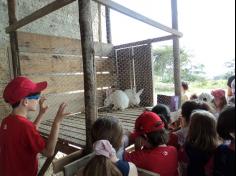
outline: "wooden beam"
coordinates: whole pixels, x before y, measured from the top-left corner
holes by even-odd
[[[137,45],[141,45],[153,43],[158,42],[164,41],[171,40],[174,38],[174,35],[167,35],[169,36],[165,36],[151,39],[144,40],[135,42],[128,43],[114,46],[114,50],[115,49],[125,48]]]
[[[91,0],[79,0],[79,17],[80,29],[81,37],[82,51],[83,59],[84,81],[84,87],[85,93],[84,91],[85,103],[85,108],[86,130],[86,145],[85,152],[88,153],[92,152],[93,149],[91,139],[91,131],[92,125],[95,121],[97,117],[96,91],[96,76],[95,57],[95,53],[93,41],[92,19],[91,14]]]
[[[6,32],[8,33],[14,31],[15,31],[20,28],[42,17],[49,14],[54,11],[59,9],[75,1],[76,0],[55,0],[55,1],[38,10],[18,21],[14,21],[14,23],[10,24],[10,26],[6,28]]]
[[[111,29],[111,25],[110,12],[110,8],[109,7],[105,7],[106,19],[106,31],[107,39],[107,43],[112,43],[112,38]]]
[[[98,6],[98,36],[99,40],[98,40],[101,44],[102,40],[102,36],[103,38],[102,33],[102,5],[101,4],[97,4]]]
[[[65,165],[69,164],[74,161],[77,160],[83,156],[83,149],[79,150],[77,150],[77,151],[70,154],[62,158],[57,160],[54,162],[53,163],[53,172],[56,173],[63,171]]]
[[[10,35],[10,43],[11,49],[12,65],[13,73],[14,77],[21,75],[20,66],[19,56],[18,45],[17,33],[16,32],[12,32],[8,35]],[[9,25],[13,24],[17,21],[16,14],[16,1],[14,0],[8,0],[8,9],[9,21]]]
[[[37,176],[44,176],[49,167],[57,153],[58,153],[58,149],[56,148],[52,157],[47,158],[39,172]]]
[[[179,38],[175,36],[173,39],[173,49],[174,67],[174,77],[175,91],[175,95],[178,96],[179,96],[179,103],[178,105],[180,109],[181,105],[181,79],[180,62],[180,47]],[[172,18],[172,28],[178,30],[178,15],[177,4],[177,0],[171,0]]]
[[[123,6],[110,0],[92,0],[94,1],[103,4],[103,5],[119,12],[126,15],[131,17],[135,19],[143,22],[147,24],[162,30],[170,33],[179,37],[182,37],[183,35],[183,34],[175,29],[172,29],[160,23],[153,20],[138,13]]]

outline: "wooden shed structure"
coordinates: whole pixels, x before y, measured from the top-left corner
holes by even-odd
[[[172,28],[163,25],[110,0],[92,0],[106,7],[107,33],[107,43],[95,42],[93,40],[90,8],[91,0],[78,0],[79,8],[79,17],[81,40],[62,37],[57,37],[16,31],[20,28],[40,18],[75,1],[76,0],[57,0],[36,11],[20,20],[16,20],[16,15],[15,0],[8,0],[9,21],[10,26],[6,28],[6,32],[10,35],[12,70],[14,76],[23,75],[30,77],[33,81],[47,81],[49,85],[46,91],[48,98],[48,103],[51,107],[47,120],[43,122],[40,128],[41,133],[46,135],[49,130],[52,121],[50,117],[54,112],[60,102],[65,101],[69,103],[68,111],[75,113],[73,117],[66,119],[61,128],[61,133],[59,143],[62,145],[57,150],[64,150],[68,143],[76,145],[91,151],[92,145],[90,142],[90,128],[98,116],[98,107],[103,106],[104,96],[104,90],[113,85],[122,90],[135,86],[139,89],[144,88],[145,92],[141,98],[141,106],[152,106],[153,102],[153,88],[152,65],[151,44],[158,41],[173,40],[173,45],[175,69],[175,94],[181,96],[180,85],[180,80],[179,41],[179,37],[182,37],[182,33],[178,31],[177,4],[177,0],[171,0],[172,8]],[[112,46],[111,35],[111,30],[109,25],[110,16],[108,11],[112,9],[169,33],[170,35],[152,39],[116,46]],[[135,117],[143,110],[139,109],[134,112],[129,110],[122,113],[121,118],[126,124],[127,129],[132,129]],[[47,166],[45,166],[39,174],[43,174]],[[127,56],[132,59],[127,61]],[[71,134],[67,134],[69,129]],[[118,117],[121,113],[117,112]],[[84,112],[84,116],[80,114]]]

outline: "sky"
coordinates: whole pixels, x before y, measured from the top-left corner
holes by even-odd
[[[183,36],[180,40],[180,46],[188,51],[192,56],[192,63],[200,63],[205,65],[207,76],[210,77],[216,76],[224,73],[228,70],[223,66],[225,62],[235,59],[235,0],[178,0],[178,9],[179,31],[183,33]],[[169,34],[160,30],[150,26],[114,11],[111,12],[112,24],[112,39],[114,44],[121,44],[129,42],[164,36]],[[114,1],[135,11],[160,23],[169,27],[171,27],[171,0],[114,0]],[[160,45],[171,44],[171,41],[167,42],[163,42],[157,44]]]

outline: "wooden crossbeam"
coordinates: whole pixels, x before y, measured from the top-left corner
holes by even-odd
[[[144,40],[135,42],[128,43],[114,46],[114,49],[121,49],[138,45],[148,44],[152,43],[165,41],[170,40],[172,40],[174,37],[174,35],[167,35],[169,36],[165,36],[151,39]]]
[[[143,22],[150,25],[162,30],[170,33],[179,37],[182,37],[183,35],[182,33],[174,29],[168,27],[162,24],[142,15],[119,4],[109,0],[92,0],[94,1],[104,5],[110,8],[135,19]],[[27,16],[11,25],[6,28],[6,32],[9,33],[18,29],[42,17],[49,14],[54,11],[59,9],[77,0],[57,0],[53,2]]]
[[[135,19],[143,22],[147,24],[162,30],[170,33],[177,36],[182,37],[183,35],[182,33],[174,29],[168,27],[160,23],[153,20],[138,13],[123,6],[110,0],[92,0],[94,1],[112,9],[126,15],[131,17]]]
[[[42,17],[51,13],[52,12],[57,10],[77,0],[55,0],[55,1],[34,12],[31,14],[18,21],[6,28],[6,32],[9,33],[13,31],[15,31],[20,28]]]

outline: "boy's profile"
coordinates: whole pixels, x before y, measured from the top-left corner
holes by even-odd
[[[40,98],[41,93],[47,86],[47,82],[34,83],[26,77],[20,76],[12,80],[6,87],[4,91],[3,96],[4,100],[12,106],[12,112],[8,116],[4,118],[1,124],[0,131],[0,176],[36,176],[38,171],[38,165],[37,154],[40,153],[47,157],[53,156],[58,136],[60,123],[63,119],[68,113],[63,112],[66,106],[65,102],[61,104],[55,117],[47,142],[42,138],[37,129],[48,107],[44,105],[45,98]],[[28,112],[36,110],[39,103],[39,113],[34,122],[27,119]]]

